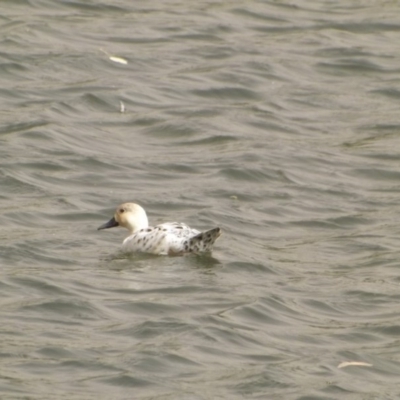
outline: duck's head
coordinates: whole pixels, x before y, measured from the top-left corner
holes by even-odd
[[[132,233],[138,230],[148,227],[148,221],[146,213],[144,209],[140,205],[133,203],[123,203],[117,207],[113,217],[106,223],[100,226],[98,230],[106,229],[114,227],[119,226],[123,227],[127,229]]]

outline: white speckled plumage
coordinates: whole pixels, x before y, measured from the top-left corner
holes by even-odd
[[[130,252],[142,252],[163,255],[179,255],[187,253],[198,253],[211,251],[214,243],[221,233],[220,228],[216,228],[203,232],[194,229],[183,223],[171,222],[158,225],[153,227],[149,226],[147,216],[144,209],[136,203],[124,203],[117,207],[113,218],[109,221],[98,228],[99,230],[119,226],[124,227],[129,230],[130,234],[123,242],[122,247],[123,251]]]

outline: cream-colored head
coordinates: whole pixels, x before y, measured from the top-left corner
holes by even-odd
[[[133,233],[141,229],[148,227],[148,221],[146,213],[144,209],[140,205],[133,203],[123,203],[117,207],[113,218],[109,221],[98,228],[98,230],[110,228],[117,226],[123,227],[129,230],[130,233]]]

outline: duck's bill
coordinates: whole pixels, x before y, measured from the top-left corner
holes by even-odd
[[[115,219],[113,216],[108,222],[102,225],[97,229],[99,230],[106,229],[119,226],[119,224]]]

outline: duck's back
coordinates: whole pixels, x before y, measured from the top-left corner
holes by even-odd
[[[139,230],[125,239],[123,243],[123,250],[129,252],[142,252],[163,255],[179,255],[184,253],[210,251],[215,241],[220,236],[220,229],[216,228],[203,233],[183,223],[172,222],[158,225],[154,227],[150,227]]]
[[[141,252],[164,255],[182,252],[184,248],[183,243],[185,239],[189,239],[194,236],[201,233],[195,229],[193,229],[183,223],[172,222],[158,225],[154,227],[150,227],[142,229],[134,233],[125,239],[123,243],[123,250],[130,252]]]

